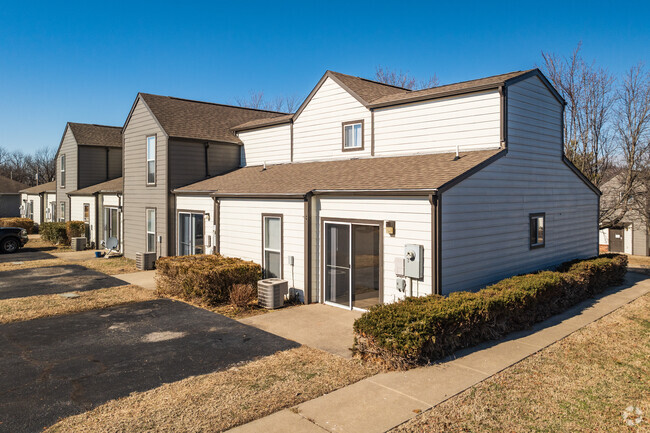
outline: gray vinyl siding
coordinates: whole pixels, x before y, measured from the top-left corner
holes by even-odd
[[[640,218],[633,223],[632,242],[632,254],[637,255],[648,255],[647,234],[643,223]]]
[[[21,198],[20,194],[0,194],[0,218],[11,217],[20,217],[20,212]]]
[[[121,148],[113,148],[94,146],[85,146],[81,145],[78,147],[79,159],[79,172],[78,189],[83,188],[122,176]]]
[[[508,154],[442,194],[442,270],[443,292],[475,289],[508,276],[550,267],[567,260],[590,257],[598,254],[597,210],[599,197],[562,162],[561,107],[536,76],[508,87]],[[545,212],[545,248],[529,249],[529,213]]]
[[[201,142],[177,139],[169,139],[169,174],[170,190],[230,171],[239,167],[240,161],[240,146],[236,144],[220,143],[210,143],[208,150],[208,172],[206,177],[206,162],[205,143]],[[168,216],[168,224],[169,238],[173,240],[176,238],[176,214],[175,197],[171,196],[169,201]],[[169,246],[169,254],[175,254],[176,242],[171,242]]]
[[[210,143],[208,150],[208,171],[206,174],[205,153],[205,145],[203,142],[189,141],[183,141],[176,139],[170,139],[169,143],[170,169],[170,189],[181,187],[198,181],[230,171],[239,167],[240,157],[240,146],[236,144],[216,143]]]
[[[168,139],[140,97],[136,103],[133,112],[124,132],[124,193],[123,218],[124,252],[126,257],[134,258],[136,253],[146,251],[146,227],[145,208],[156,208],[156,235],[164,237],[158,253],[163,256],[168,254],[167,244],[168,240],[166,210],[168,197],[167,174],[167,143]],[[146,179],[146,138],[151,135],[157,135],[156,158],[156,186],[147,186]]]
[[[122,165],[122,148],[108,148],[108,175],[107,180],[115,179],[122,176],[123,172]]]
[[[60,216],[60,204],[62,201],[66,203],[65,216],[65,220],[69,222],[70,216],[70,201],[67,193],[78,189],[77,179],[78,155],[78,150],[77,143],[69,127],[66,126],[66,130],[56,160],[56,176],[57,182],[56,186],[57,216],[57,221]],[[61,187],[60,170],[61,155],[66,154],[66,179],[64,188]]]

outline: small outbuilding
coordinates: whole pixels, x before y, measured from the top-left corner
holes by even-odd
[[[21,196],[20,191],[28,187],[26,185],[4,176],[0,176],[0,218],[5,217],[19,217],[21,214]]]

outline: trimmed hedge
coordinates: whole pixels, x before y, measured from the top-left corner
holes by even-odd
[[[382,362],[392,368],[407,368],[432,361],[448,355],[459,349],[472,346],[487,340],[500,338],[510,332],[526,328],[566,309],[602,291],[608,287],[622,283],[627,269],[627,257],[623,255],[607,255],[592,259],[565,263],[553,271],[546,271],[508,278],[477,292],[454,292],[447,296],[433,295],[406,299],[395,303],[375,306],[354,322],[355,341],[353,350],[358,357]]]
[[[32,219],[26,218],[10,217],[5,218],[0,218],[0,227],[16,227],[26,229],[28,233],[33,233],[34,229],[34,222]]]
[[[213,255],[201,255],[162,257],[156,260],[156,286],[158,295],[169,295],[188,300],[197,301],[213,305],[228,302],[231,289],[235,284],[245,284],[256,285],[261,278],[261,266],[255,263],[237,258],[224,257],[218,254]]]
[[[69,221],[65,223],[66,225],[67,244],[70,244],[71,238],[76,237],[86,237],[86,224],[82,221]]]
[[[39,230],[41,235],[41,239],[48,241],[54,244],[69,244],[68,238],[66,230],[66,223],[62,222],[44,222],[40,225]]]

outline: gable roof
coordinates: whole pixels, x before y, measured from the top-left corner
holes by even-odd
[[[373,158],[269,165],[265,169],[260,166],[243,167],[229,173],[201,181],[175,190],[180,193],[203,192],[213,192],[216,196],[277,195],[289,194],[302,195],[316,191],[374,191],[379,192],[387,190],[430,190],[445,189],[460,178],[481,168],[495,159],[505,154],[505,150],[492,150],[461,153],[459,159],[455,160],[455,153],[433,154],[393,157]]]
[[[284,113],[233,106],[144,93],[138,93],[167,135],[171,137],[241,144],[241,140],[230,130],[235,126],[252,120],[273,118],[286,115]],[[125,126],[129,121],[131,114],[129,114]]]
[[[71,196],[79,196],[92,195],[99,192],[106,193],[123,193],[123,177],[118,178],[114,179],[93,185],[67,193]]]
[[[18,194],[21,190],[26,188],[27,185],[4,176],[0,176],[0,195],[5,194]]]
[[[294,114],[285,116],[281,119],[259,120],[238,125],[233,127],[234,132],[265,127],[283,123],[289,123],[297,118],[328,77],[332,79],[365,106],[370,109],[385,107],[457,95],[485,90],[493,89],[525,79],[531,76],[538,76],[558,101],[563,104],[565,103],[563,98],[544,76],[538,68],[521,71],[517,71],[456,83],[429,88],[415,91],[385,84],[359,77],[344,74],[328,70],[319,81],[312,91]]]
[[[19,192],[29,194],[38,194],[46,192],[56,192],[56,181],[52,181],[42,184],[24,189]]]
[[[77,123],[67,122],[78,145],[110,147],[122,147],[121,127],[92,124]]]
[[[377,108],[444,97],[497,88],[507,84],[512,84],[517,81],[522,80],[531,76],[538,76],[560,102],[564,104],[564,100],[543,75],[538,68],[521,71],[517,71],[461,82],[424,89],[407,93],[389,95],[373,100],[371,106],[373,108]]]

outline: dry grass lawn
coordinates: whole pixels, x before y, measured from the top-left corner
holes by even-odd
[[[69,251],[71,250],[70,246],[64,245],[55,245],[48,241],[42,239],[40,235],[29,234],[28,237],[28,241],[24,248],[29,250],[48,251],[54,252]]]
[[[45,431],[50,433],[87,431],[96,433],[109,432],[205,432],[222,431],[314,398],[360,380],[377,372],[376,367],[366,366],[357,361],[349,360],[304,346],[279,353],[225,371],[192,377],[145,392],[134,393],[127,397],[111,401],[88,412],[64,419]]]
[[[140,271],[135,267],[135,260],[130,259],[123,257],[114,257],[109,259],[101,258],[95,258],[84,260],[68,260],[64,258],[57,258],[37,260],[20,261],[19,259],[13,262],[4,262],[0,263],[0,272],[22,269],[56,266],[68,264],[75,264],[110,275],[136,272]]]
[[[65,298],[57,294],[49,295],[40,295],[28,297],[0,300],[0,324],[52,316],[69,314],[97,309],[134,302],[138,302],[157,299],[153,292],[134,285],[126,285],[89,291],[75,292],[80,296],[76,298]]]
[[[402,433],[423,432],[650,432],[650,294],[641,298],[532,356],[422,414],[393,431]],[[628,427],[623,420],[623,413],[629,406],[638,407],[644,414],[643,422],[634,427]]]

